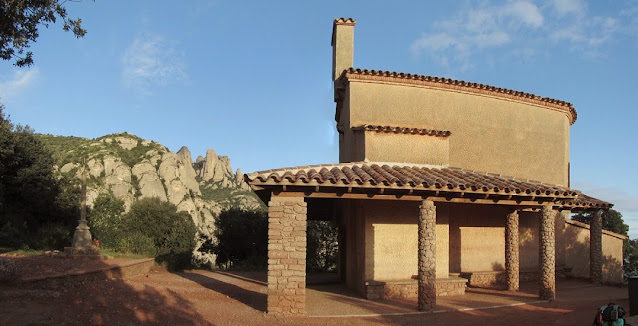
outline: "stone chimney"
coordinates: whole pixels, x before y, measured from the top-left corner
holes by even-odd
[[[338,79],[344,70],[353,67],[354,37],[354,28],[356,21],[351,18],[339,18],[334,20],[332,38],[331,44],[333,48],[333,72],[332,76],[334,80]]]

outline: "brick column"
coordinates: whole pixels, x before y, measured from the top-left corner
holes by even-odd
[[[551,205],[544,205],[541,211],[539,225],[539,255],[540,277],[540,283],[539,298],[545,300],[555,300],[555,232],[554,219],[555,213],[553,210]]]
[[[511,291],[519,291],[519,218],[518,213],[515,209],[507,215],[505,234],[505,259],[507,275],[507,289]]]
[[[306,315],[305,301],[306,269],[306,245],[307,205],[302,197],[278,197],[273,195],[269,203],[268,234],[268,277],[267,310],[268,314],[289,315]]]
[[[424,200],[419,208],[420,209],[418,229],[418,309],[422,311],[433,311],[436,304],[436,291],[435,287],[436,275],[436,209],[433,201]]]
[[[590,229],[590,278],[591,282],[598,284],[602,284],[602,210],[598,210],[591,216]]]

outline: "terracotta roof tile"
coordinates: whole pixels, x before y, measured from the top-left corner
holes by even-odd
[[[465,169],[437,166],[399,163],[364,162],[329,164],[285,168],[256,172],[244,175],[244,179],[251,185],[264,187],[281,185],[302,186],[316,186],[389,189],[407,189],[431,191],[438,191],[444,193],[472,193],[496,195],[510,195],[514,197],[531,196],[555,198],[557,204],[572,211],[611,208],[613,204],[585,195],[576,190],[567,187],[528,180],[523,180],[491,173],[478,172]]]
[[[451,135],[451,132],[447,130],[437,130],[421,128],[402,127],[394,126],[388,126],[372,125],[366,124],[360,126],[352,127],[352,130],[359,131],[359,130],[380,132],[391,133],[397,133],[420,135],[425,135],[441,137],[447,137]]]
[[[578,191],[562,186],[527,180],[521,180],[494,174],[477,172],[464,169],[434,166],[393,163],[358,162],[285,168],[251,173],[245,175],[246,181],[252,185],[277,185],[282,184],[302,186],[309,186],[313,185],[350,187],[363,186],[381,188],[412,188],[422,190],[436,190],[446,192],[467,192],[527,196],[546,196],[551,197],[574,198],[580,195]]]
[[[601,209],[606,208],[610,208],[614,205],[610,203],[599,199],[597,199],[592,197],[581,193],[578,197],[572,200],[563,201],[564,205],[574,208],[576,210],[578,209],[597,208]]]
[[[529,93],[503,88],[482,84],[453,79],[414,74],[399,72],[394,72],[379,70],[374,70],[349,68],[344,71],[344,75],[359,76],[396,78],[402,80],[414,83],[437,84],[451,86],[456,88],[461,87],[478,92],[487,92],[501,94],[511,97],[529,100],[529,101],[550,104],[570,114],[571,118],[571,125],[577,120],[577,112],[571,103],[565,101],[544,97]]]
[[[337,25],[355,25],[357,21],[352,18],[346,18],[340,17],[342,18],[338,18],[334,19],[334,24]]]

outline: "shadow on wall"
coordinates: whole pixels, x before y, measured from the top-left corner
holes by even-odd
[[[122,271],[113,271],[108,275],[112,278],[107,278],[105,274],[60,279],[55,281],[44,281],[10,285],[4,284],[0,289],[3,294],[0,309],[0,325],[51,324],[93,324],[116,325],[153,324],[158,323],[171,325],[211,325],[194,308],[193,304],[185,297],[167,288],[162,287],[138,286],[121,279]],[[108,267],[103,263],[96,263],[97,268]],[[15,257],[19,259],[28,257]]]
[[[589,229],[566,223],[565,228],[560,228],[557,224],[556,231],[556,255],[556,267],[558,271],[564,267],[571,269],[570,275],[574,277],[585,278],[589,278],[590,266]],[[538,241],[538,216],[530,212],[521,213],[519,234],[520,248],[520,257],[521,271],[536,271],[538,267],[539,248]],[[612,248],[616,238],[603,234],[603,278],[605,283],[616,284],[622,283],[622,264],[621,259],[614,258],[613,253],[615,249],[619,250],[618,254],[622,254],[622,240],[618,240],[619,248]],[[557,247],[563,245],[562,249]]]

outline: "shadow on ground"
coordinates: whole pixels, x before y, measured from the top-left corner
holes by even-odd
[[[163,291],[155,287],[131,284],[119,278],[121,272],[115,271],[110,274],[111,278],[99,273],[86,277],[74,277],[62,278],[51,281],[5,284],[0,285],[0,325],[57,324],[93,324],[116,325],[150,324],[187,325],[211,325],[196,310],[187,298],[169,289]],[[109,265],[99,260],[91,264],[97,269]]]

